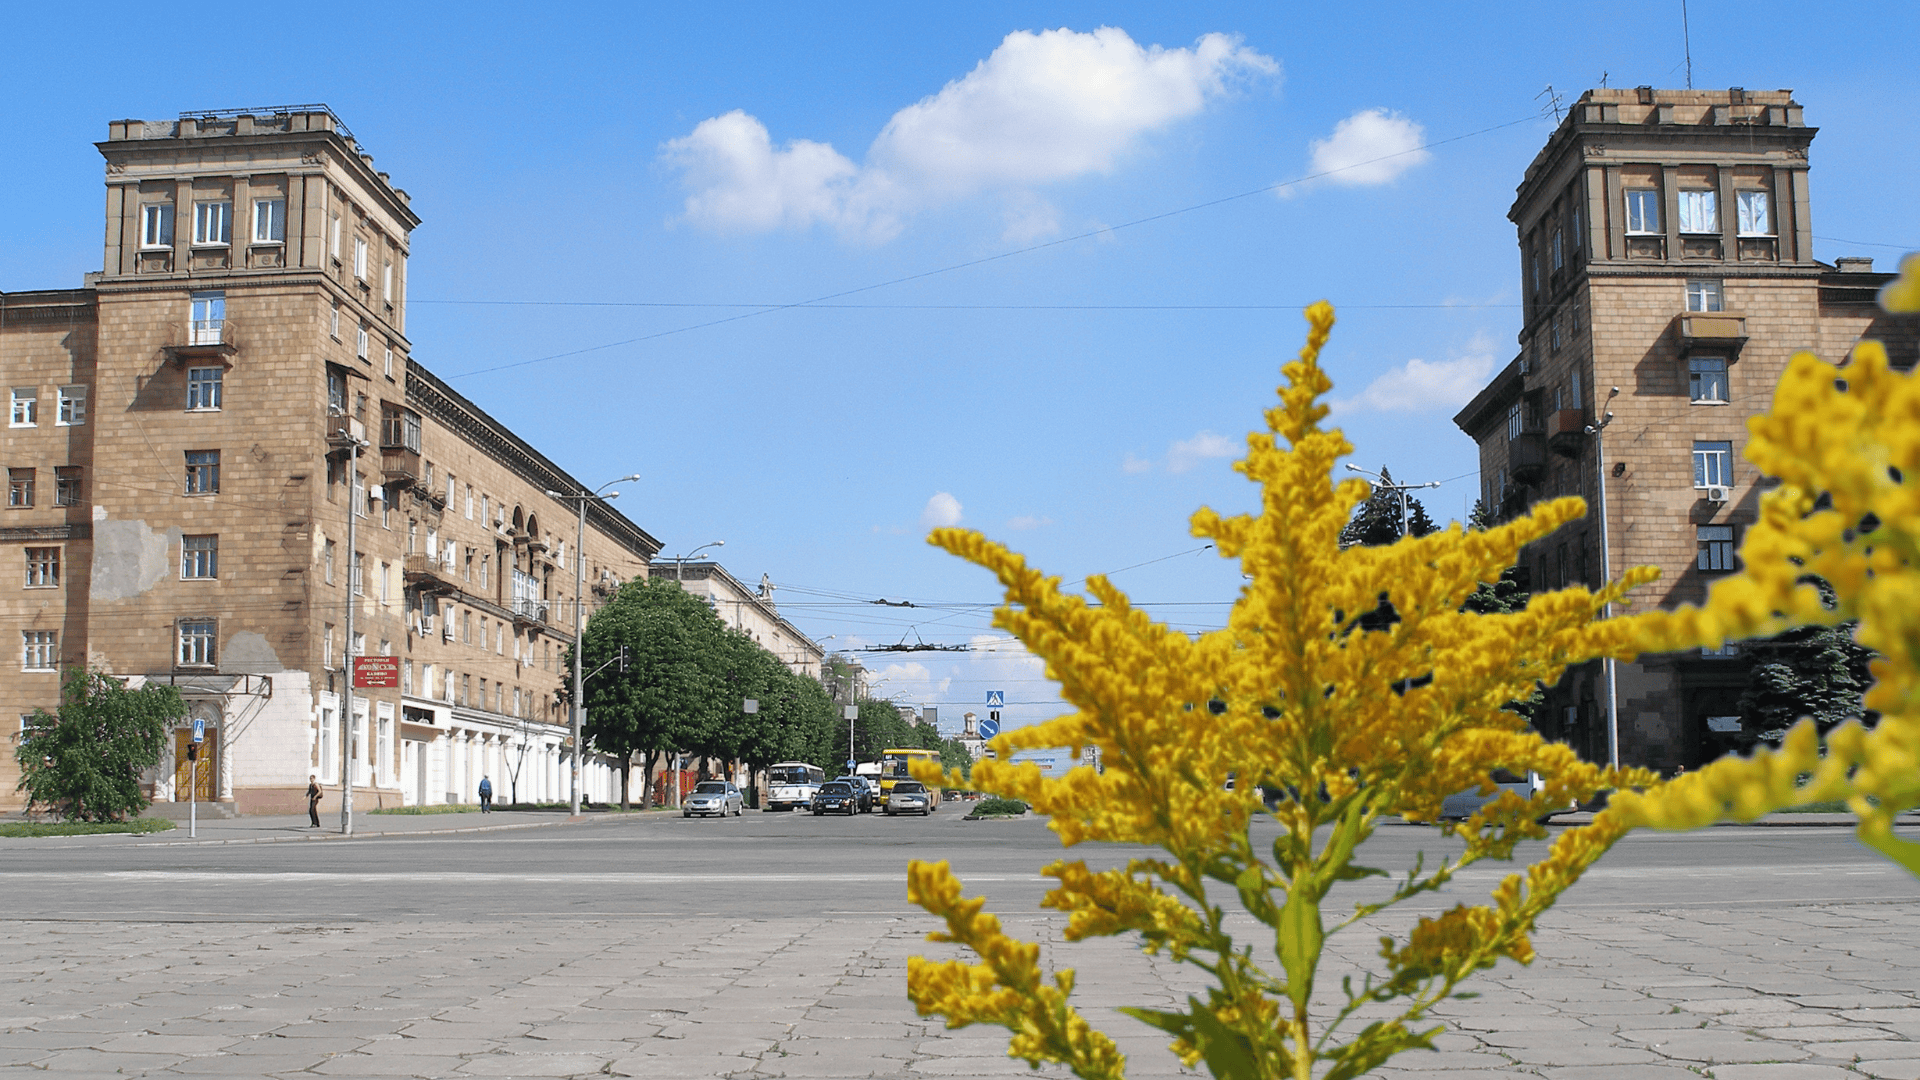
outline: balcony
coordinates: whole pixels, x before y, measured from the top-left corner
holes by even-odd
[[[421,456],[418,451],[402,447],[386,446],[380,451],[385,485],[392,488],[404,488],[418,483],[421,475]]]
[[[1552,451],[1565,457],[1578,458],[1586,441],[1586,418],[1583,410],[1576,408],[1559,410],[1549,414],[1547,427],[1548,443]]]
[[[350,440],[365,445],[366,439],[365,423],[342,412],[330,409],[326,417],[325,437],[331,443],[342,443],[332,447],[330,453],[346,453],[349,448],[343,444]]]
[[[1735,313],[1719,312],[1712,313],[1690,312],[1678,316],[1677,330],[1682,346],[1683,358],[1698,353],[1705,353],[1735,360],[1748,340],[1744,317]]]
[[[1508,441],[1509,473],[1518,484],[1533,485],[1545,477],[1548,464],[1545,434],[1537,431],[1525,431]]]
[[[452,564],[425,553],[410,553],[405,556],[404,578],[407,585],[417,587],[425,592],[446,592],[455,590],[455,572]]]
[[[522,626],[547,624],[550,606],[548,601],[537,598],[526,597],[513,599],[511,610],[516,625]]]

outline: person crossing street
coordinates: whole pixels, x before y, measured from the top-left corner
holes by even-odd
[[[490,813],[493,793],[493,787],[488,776],[484,775],[478,786],[478,795],[481,813]]]

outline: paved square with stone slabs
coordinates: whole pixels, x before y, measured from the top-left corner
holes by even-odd
[[[702,917],[487,921],[458,924],[211,922],[161,924],[14,920],[0,923],[0,1076],[146,1076],[970,1078],[1028,1076],[996,1029],[944,1030],[939,1021],[915,1018],[903,995],[906,962],[932,921],[911,916],[787,918]],[[1542,931],[1532,967],[1505,964],[1476,981],[1482,998],[1447,1003],[1438,1051],[1401,1055],[1381,1077],[1506,1077],[1758,1080],[1920,1079],[1920,905],[1890,901],[1735,911],[1613,912]],[[1108,1010],[1118,1004],[1171,1004],[1202,986],[1191,972],[1106,940],[1056,948],[1052,955],[1079,968],[1082,1009],[1119,1040],[1137,1077],[1182,1075],[1158,1034]],[[1011,916],[1010,929],[1057,943],[1058,919]],[[1336,939],[1336,959],[1366,952],[1364,941]]]

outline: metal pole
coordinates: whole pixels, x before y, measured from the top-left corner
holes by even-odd
[[[1603,572],[1603,587],[1611,582],[1610,535],[1607,496],[1607,468],[1604,450],[1604,428],[1611,422],[1612,413],[1603,408],[1600,422],[1587,430],[1595,436],[1598,467],[1598,482]],[[1620,766],[1617,689],[1617,661],[1608,656],[1603,662],[1607,687],[1607,737],[1609,766],[1616,768]],[[1612,605],[1610,601],[1604,605],[1604,618],[1612,618]],[[1619,392],[1615,387],[1608,400]]]
[[[341,834],[350,836],[353,832],[352,802],[353,798],[352,762],[355,727],[353,720],[353,672],[352,649],[356,600],[355,589],[358,500],[357,465],[361,441],[353,435],[349,425],[350,454],[348,460],[349,503],[346,540],[348,568],[346,586],[346,609],[344,618],[343,665],[345,675],[343,693],[342,785]]]
[[[573,745],[571,760],[572,776],[571,815],[577,817],[581,815],[581,771],[583,684],[582,671],[584,587],[584,539],[585,509],[589,495],[583,492],[576,496],[578,511],[578,524],[575,556],[576,572],[573,681],[571,726]]]
[[[189,762],[190,770],[189,784],[190,800],[190,826],[189,835],[190,839],[197,838],[197,788],[198,746],[190,746],[190,758]]]

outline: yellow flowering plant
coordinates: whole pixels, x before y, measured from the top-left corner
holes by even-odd
[[[1705,605],[1647,617],[1648,648],[1671,648],[1772,635],[1792,626],[1857,621],[1856,640],[1879,653],[1864,706],[1881,714],[1871,731],[1855,721],[1831,730],[1823,743],[1809,719],[1791,730],[1779,750],[1718,761],[1658,791],[1619,794],[1609,807],[1624,825],[1689,830],[1724,819],[1749,820],[1792,805],[1844,798],[1858,817],[1861,841],[1920,876],[1920,845],[1893,835],[1895,815],[1920,805],[1920,378],[1891,370],[1881,343],[1860,342],[1844,368],[1825,363],[1808,352],[1795,355],[1776,390],[1770,412],[1750,419],[1746,457],[1781,485],[1763,497],[1759,521],[1749,528],[1741,548],[1743,572],[1714,586]],[[1920,256],[1906,260],[1908,296],[1889,287],[1888,308],[1905,299],[1920,312]],[[1828,584],[1832,599],[1824,599],[1813,577]]]
[[[1450,529],[1383,547],[1339,547],[1339,531],[1371,489],[1360,479],[1334,483],[1331,470],[1353,448],[1337,430],[1322,429],[1330,380],[1317,361],[1334,317],[1326,303],[1307,309],[1311,335],[1236,469],[1261,487],[1260,513],[1228,517],[1202,508],[1190,523],[1248,578],[1223,629],[1195,637],[1153,622],[1102,576],[1087,579],[1089,598],[1070,594],[1014,553],[969,530],[938,529],[930,541],[994,572],[1006,593],[994,620],[1042,658],[1075,712],[997,736],[967,785],[1029,802],[1068,847],[1090,841],[1156,846],[1165,854],[1103,871],[1063,859],[1042,871],[1057,883],[1042,904],[1067,914],[1066,940],[1134,933],[1144,949],[1203,969],[1213,985],[1179,1010],[1123,1010],[1169,1035],[1181,1061],[1224,1077],[1357,1078],[1404,1049],[1432,1046],[1431,1010],[1472,974],[1507,958],[1528,963],[1534,922],[1627,828],[1615,815],[1560,832],[1540,861],[1504,878],[1487,902],[1420,918],[1405,937],[1380,936],[1378,969],[1342,981],[1338,999],[1313,999],[1327,937],[1447,884],[1464,865],[1511,857],[1519,841],[1546,837],[1538,817],[1603,789],[1657,785],[1651,772],[1595,766],[1541,737],[1506,706],[1557,680],[1569,664],[1642,651],[1640,616],[1599,620],[1600,608],[1656,574],[1639,569],[1597,592],[1579,587],[1534,595],[1523,612],[1487,615],[1462,610],[1466,596],[1513,564],[1521,548],[1585,513],[1581,499],[1554,499],[1492,530]],[[951,1027],[993,1022],[1013,1031],[1009,1054],[1032,1063],[1061,1062],[1081,1077],[1120,1077],[1125,1057],[1071,1007],[1072,970],[1045,979],[1038,946],[1011,938],[943,863],[910,865],[909,898],[946,923],[932,939],[964,945],[979,961],[910,959],[909,995],[922,1015],[943,1015]],[[1465,843],[1461,854],[1392,875],[1356,861],[1383,815],[1434,821],[1447,794],[1480,786],[1499,768],[1543,778],[1533,799],[1505,793],[1453,830]],[[1056,780],[1011,759],[1020,748],[1096,747],[1103,769],[1076,768]],[[1230,901],[1272,930],[1271,952],[1237,942],[1226,928]],[[1346,912],[1330,912],[1336,885],[1385,876]],[[1265,813],[1278,823],[1277,839],[1256,843],[1249,827]],[[959,777],[916,766],[919,779],[959,785]]]

